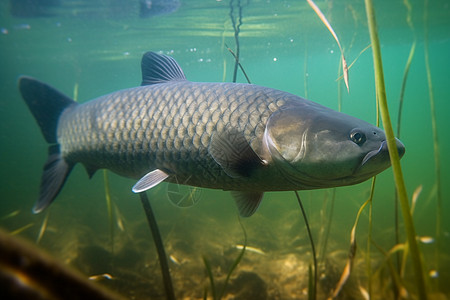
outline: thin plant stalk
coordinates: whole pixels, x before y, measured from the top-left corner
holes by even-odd
[[[367,242],[366,259],[366,263],[368,279],[368,292],[369,298],[372,298],[372,283],[371,276],[372,272],[371,257],[371,249],[372,233],[373,225],[372,221],[373,198],[375,187],[376,180],[376,176],[375,175],[372,179],[370,196],[369,199],[369,220],[368,235]]]
[[[338,81],[337,89],[338,105],[338,111],[341,112],[342,110],[342,92],[341,81]],[[338,70],[338,78],[343,75],[341,75],[342,60],[340,60]]]
[[[239,254],[237,258],[235,259],[228,272],[222,288],[218,294],[212,271],[211,266],[205,255],[203,256],[203,260],[205,267],[210,283],[212,295],[213,300],[220,300],[223,296],[227,287],[232,274],[238,265],[241,261],[245,253],[247,245],[247,234],[245,228],[242,223],[240,218],[238,216],[238,220],[244,234],[244,243],[242,249]],[[207,289],[205,289],[204,299],[208,298],[207,297]]]
[[[140,192],[140,197],[149,226],[152,233],[153,238],[158,255],[159,260],[162,274],[164,287],[167,300],[175,300],[175,296],[169,269],[168,262],[164,247],[157,223],[154,214],[147,196],[145,192]]]
[[[228,51],[232,54],[235,60],[235,64],[238,65],[246,79],[249,84],[251,84],[251,82],[243,67],[240,62],[239,59],[235,53],[225,44],[225,47],[226,45]],[[233,83],[235,83],[236,78],[233,78]]]
[[[324,238],[323,237],[324,242],[321,250],[318,257],[319,257],[322,263],[325,259],[325,255],[328,243],[329,236],[331,229],[334,212],[334,207],[336,196],[336,190],[334,187],[332,190],[332,194],[329,215],[327,219],[327,224],[325,229]]]
[[[344,56],[344,52],[337,35],[336,34],[334,30],[324,15],[316,4],[311,0],[307,0],[307,1],[310,6],[315,12],[320,19],[327,28],[332,35],[336,42],[339,48],[341,53],[341,57],[342,67],[344,79],[345,85],[346,83],[347,90],[349,93],[349,83],[348,70],[347,63]]]
[[[234,5],[233,7],[234,0],[230,0],[230,11],[229,15],[231,20],[234,31],[234,34],[236,46],[236,55],[232,54],[235,56],[236,62],[234,67],[233,78],[233,82],[236,82],[238,65],[240,56],[240,46],[239,39],[240,27],[242,24],[242,8],[241,1],[237,0],[238,12],[238,16],[237,20],[234,16]]]
[[[416,44],[417,44],[416,40],[415,39],[411,47],[407,62],[405,68],[402,83],[400,95],[399,100],[399,108],[398,112],[397,129],[397,137],[400,138],[401,121],[403,106],[404,99],[404,95],[406,88],[406,84],[410,68],[411,63],[415,53]]]
[[[428,0],[425,0],[424,5],[424,49],[425,63],[427,78],[429,96],[431,119],[432,125],[433,139],[436,186],[437,190],[436,225],[436,246],[435,250],[436,262],[436,268],[439,269],[440,265],[440,256],[442,228],[441,229],[442,219],[442,213],[443,209],[442,202],[441,174],[440,169],[440,153],[439,148],[435,105],[431,73],[429,58],[428,35]]]
[[[400,95],[399,100],[399,105],[397,125],[397,136],[400,138],[401,121],[403,104],[404,100],[404,95],[406,88],[406,84],[412,60],[414,56],[417,42],[416,34],[412,20],[412,8],[411,3],[407,0],[402,0],[405,6],[407,11],[406,21],[410,29],[414,36],[413,42],[410,51],[407,62],[405,66],[402,83]]]
[[[308,98],[308,59],[307,42],[305,39],[305,46],[304,63],[304,94],[305,98]]]
[[[297,191],[294,191],[300,207],[302,212],[306,227],[311,246],[314,266],[313,277],[314,278],[310,285],[312,286],[312,290],[309,290],[309,295],[308,299],[316,299],[317,284],[318,280],[317,263],[317,258],[316,253],[315,246],[310,228],[306,213],[303,206],[299,195]]]
[[[50,209],[47,209],[45,216],[45,217],[40,228],[38,236],[36,240],[36,244],[39,244],[47,228],[48,222],[50,211]]]
[[[409,54],[405,67],[403,77],[400,95],[399,98],[399,105],[397,123],[397,137],[400,138],[401,132],[401,123],[403,107],[405,90],[406,90],[406,85],[412,60],[414,56],[417,42],[416,34],[412,20],[412,8],[411,3],[407,0],[403,1],[407,11],[406,21],[411,30],[414,35],[414,39]],[[397,197],[394,206],[395,220],[394,218],[395,226],[395,242],[397,245],[400,241],[399,224],[399,211]],[[400,264],[400,255],[397,251],[396,256],[396,261],[397,269],[399,273],[402,268]]]
[[[203,260],[208,277],[210,281],[210,283],[212,295],[213,300],[216,300],[217,298],[216,293],[216,289],[214,280],[214,276],[213,276],[211,267],[209,263],[209,262],[205,256],[203,256]],[[204,299],[207,299],[207,289],[205,289]]]
[[[380,108],[381,116],[386,135],[386,141],[388,146],[391,164],[392,166],[398,198],[402,213],[409,249],[411,253],[414,275],[417,289],[420,299],[427,299],[427,295],[421,257],[416,237],[415,229],[410,211],[406,188],[404,181],[395,139],[389,114],[387,102],[384,78],[381,53],[374,10],[372,0],[365,0],[366,11],[373,53],[374,66],[376,89],[376,93]]]
[[[357,56],[348,67],[348,70],[350,70],[362,54],[372,46],[370,44],[365,47],[365,48],[361,50]],[[344,77],[344,75],[341,75],[339,70],[338,75],[338,79],[337,77],[336,81],[339,81],[343,79]],[[342,60],[341,63],[339,66],[339,68],[341,68]]]
[[[109,181],[109,180],[106,168],[105,170],[104,168],[103,173],[104,182],[105,196],[109,224],[111,249],[111,253],[114,253],[114,229],[113,216],[111,199]]]
[[[395,299],[401,298],[402,299],[408,299],[408,293],[403,282],[391,260],[391,256],[406,248],[404,244],[398,244],[392,249],[387,253],[378,245],[375,243],[373,243],[376,248],[382,253],[385,259],[385,263],[387,264],[389,271],[393,280],[393,286],[395,297]]]
[[[335,288],[332,294],[331,299],[336,299],[339,295],[340,292],[350,276],[353,265],[354,260],[356,253],[357,246],[356,237],[356,231],[360,216],[365,207],[371,202],[371,197],[365,201],[358,211],[355,222],[352,228],[350,238],[350,247],[347,262],[343,272],[341,275],[340,279]]]
[[[222,289],[219,295],[218,299],[222,298],[224,294],[229,281],[231,275],[238,265],[242,259],[245,253],[247,245],[247,234],[245,228],[242,223],[240,218],[238,216],[238,220],[241,227],[243,231],[244,237],[244,242],[243,247],[235,261],[233,263],[228,272]]]
[[[10,231],[10,235],[15,236],[13,235],[17,235],[21,233],[27,229],[35,225],[33,224],[35,223],[30,223],[28,224],[23,226],[11,232]]]

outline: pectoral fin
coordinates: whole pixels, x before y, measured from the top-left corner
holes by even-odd
[[[139,193],[147,190],[152,188],[160,183],[170,176],[168,174],[160,169],[156,169],[148,173],[144,176],[133,186],[132,191],[135,193]]]
[[[245,191],[232,191],[231,193],[235,201],[239,211],[240,216],[245,217],[249,217],[255,213],[260,204],[263,197],[263,192]]]
[[[213,158],[223,169],[230,177],[249,177],[254,170],[259,167],[265,165],[264,161],[256,154],[243,134],[236,130],[230,130],[220,133],[215,133],[212,137],[208,151]]]

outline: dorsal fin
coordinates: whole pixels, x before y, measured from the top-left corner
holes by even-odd
[[[177,62],[171,57],[153,52],[148,52],[143,55],[141,63],[142,75],[142,81],[141,85],[150,85],[169,81],[178,80],[187,80],[181,68]]]

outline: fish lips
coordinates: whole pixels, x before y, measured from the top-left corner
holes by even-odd
[[[391,165],[388,148],[386,139],[381,143],[379,148],[371,151],[366,154],[363,159],[359,167],[356,172],[360,174],[365,174],[373,176],[387,168]],[[405,146],[400,140],[396,139],[396,144],[399,157],[400,159],[404,155],[405,151]]]

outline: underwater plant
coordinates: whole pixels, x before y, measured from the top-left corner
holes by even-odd
[[[398,198],[402,212],[407,240],[407,248],[411,254],[413,267],[417,289],[420,299],[426,299],[427,297],[424,275],[421,257],[418,245],[414,226],[408,200],[405,183],[404,181],[399,157],[395,147],[395,140],[388,108],[380,46],[376,22],[375,13],[373,6],[372,0],[365,0],[365,4],[370,36],[371,40],[374,66],[376,94],[383,124],[385,130],[391,163],[393,171]]]
[[[247,243],[247,234],[245,228],[242,223],[240,218],[238,215],[238,220],[243,232],[244,237],[244,241],[243,246],[239,254],[233,262],[228,271],[221,290],[218,293],[217,289],[212,272],[211,266],[206,256],[202,257],[208,277],[210,282],[210,286],[213,300],[221,300],[224,295],[228,285],[230,279],[232,274],[241,261],[246,251]],[[207,290],[205,287],[204,299],[207,299]]]

